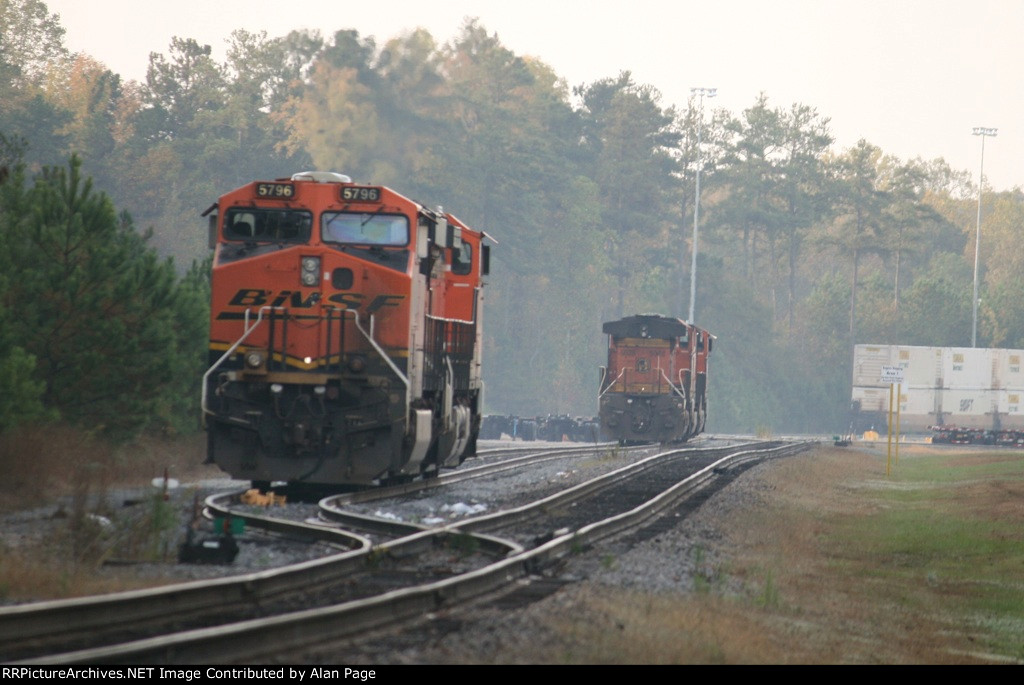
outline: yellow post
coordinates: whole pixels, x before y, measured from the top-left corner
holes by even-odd
[[[888,442],[887,460],[886,475],[889,476],[891,472],[892,446],[892,434],[893,394],[894,386],[890,382],[889,409],[889,413],[887,426]]]
[[[900,382],[897,386],[896,394],[897,398],[896,419],[896,439],[895,460],[895,464],[898,465],[900,433],[900,421],[901,399],[901,390],[902,386]]]

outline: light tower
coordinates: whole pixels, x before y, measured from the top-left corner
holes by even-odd
[[[985,138],[989,136],[995,137],[997,133],[997,128],[975,127],[972,132],[974,136],[981,136],[982,143],[981,150],[981,161],[979,177],[979,183],[975,250],[974,263],[972,308],[972,329],[971,348],[977,347],[978,292],[979,288],[979,265],[980,243],[981,216],[983,181],[984,151]]]
[[[699,100],[697,126],[697,165],[696,174],[694,219],[692,253],[690,295],[688,322],[694,323],[695,313],[696,271],[698,244],[700,194],[700,175],[702,166],[701,145],[701,131],[703,116],[703,101],[704,97],[712,98],[716,96],[717,88],[696,87],[691,89],[691,94],[696,95]]]

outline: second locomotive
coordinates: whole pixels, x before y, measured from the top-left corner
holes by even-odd
[[[600,430],[605,439],[616,440],[621,444],[682,442],[703,432],[707,416],[707,386],[708,360],[715,338],[704,330],[680,319],[651,314],[643,314],[605,323],[602,331],[609,336],[607,367],[602,367],[599,403]]]

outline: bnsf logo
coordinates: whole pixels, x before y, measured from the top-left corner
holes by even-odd
[[[311,308],[320,301],[320,293],[313,292],[304,300],[301,291],[284,290],[277,293],[271,290],[255,289],[239,289],[228,303],[229,306],[252,307],[270,306],[275,307],[287,306],[295,309]],[[369,296],[359,293],[337,293],[328,297],[328,301],[340,305],[344,308],[354,310],[362,308]],[[405,295],[377,295],[368,304],[365,311],[372,313],[384,307],[397,307],[401,301],[405,299]]]

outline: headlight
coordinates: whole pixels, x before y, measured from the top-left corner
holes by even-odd
[[[259,368],[264,362],[263,354],[258,351],[249,351],[245,356],[245,361],[247,366],[254,369]]]
[[[320,277],[320,258],[307,256],[301,259],[301,281],[304,286],[312,286],[317,285]]]

